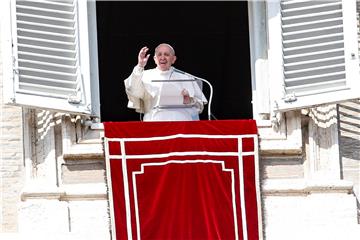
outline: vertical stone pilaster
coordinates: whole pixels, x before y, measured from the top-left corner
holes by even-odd
[[[311,108],[309,114],[310,117],[309,122],[309,148],[308,155],[309,164],[308,175],[310,179],[317,180],[340,180],[340,158],[339,149],[338,126],[338,117],[336,104],[329,105],[325,105]]]

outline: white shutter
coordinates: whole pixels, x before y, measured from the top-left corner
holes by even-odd
[[[282,99],[277,101],[278,109],[283,110],[306,107],[333,102],[337,102],[360,97],[359,85],[360,86],[358,58],[358,54],[356,20],[356,0],[310,0],[281,0],[281,7],[282,42],[283,64],[283,77],[284,82]]]
[[[85,51],[90,51],[85,48],[80,49],[80,43],[79,28],[83,27],[87,29],[87,20],[79,17],[79,6],[77,0],[51,1],[17,1],[12,3],[12,22],[13,26],[12,31],[13,36],[14,74],[12,103],[26,106],[53,109],[62,111],[91,114],[90,103],[90,93],[84,93],[89,89],[86,85],[91,83],[87,74],[84,73],[79,63],[88,64],[89,60],[80,61],[80,50]],[[84,35],[80,37],[86,42],[88,37]],[[86,11],[86,5],[82,5],[82,11]],[[89,69],[88,65],[85,69]]]

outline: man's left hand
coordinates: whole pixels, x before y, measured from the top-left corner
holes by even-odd
[[[188,91],[185,89],[183,89],[181,93],[183,96],[183,104],[190,104],[191,102],[191,98]]]

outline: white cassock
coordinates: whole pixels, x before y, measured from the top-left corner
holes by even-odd
[[[129,100],[128,107],[134,109],[140,113],[144,113],[144,121],[184,121],[199,120],[199,113],[201,113],[204,105],[207,101],[198,84],[194,81],[188,81],[160,82],[152,81],[155,80],[176,80],[195,79],[190,75],[184,74],[176,70],[172,67],[166,71],[162,71],[157,68],[146,70],[138,66],[135,66],[132,73],[124,82],[127,96]],[[167,83],[167,86],[171,91],[172,96],[175,101],[183,100],[181,93],[183,89],[187,90],[191,99],[191,103],[189,106],[181,104],[177,105],[175,104],[170,107],[166,107],[160,106],[168,90],[162,91]],[[168,84],[173,84],[172,91],[169,87],[172,87]]]

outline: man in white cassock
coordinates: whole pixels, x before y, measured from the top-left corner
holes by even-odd
[[[150,56],[147,47],[143,47],[138,54],[138,63],[134,68],[130,76],[124,81],[126,93],[128,97],[128,107],[134,109],[140,113],[144,113],[143,121],[184,121],[199,120],[199,113],[201,113],[207,101],[196,81],[187,81],[194,78],[194,77],[172,67],[176,60],[175,50],[169,44],[163,43],[156,47],[155,51],[154,60],[156,64],[156,68],[144,70]]]

